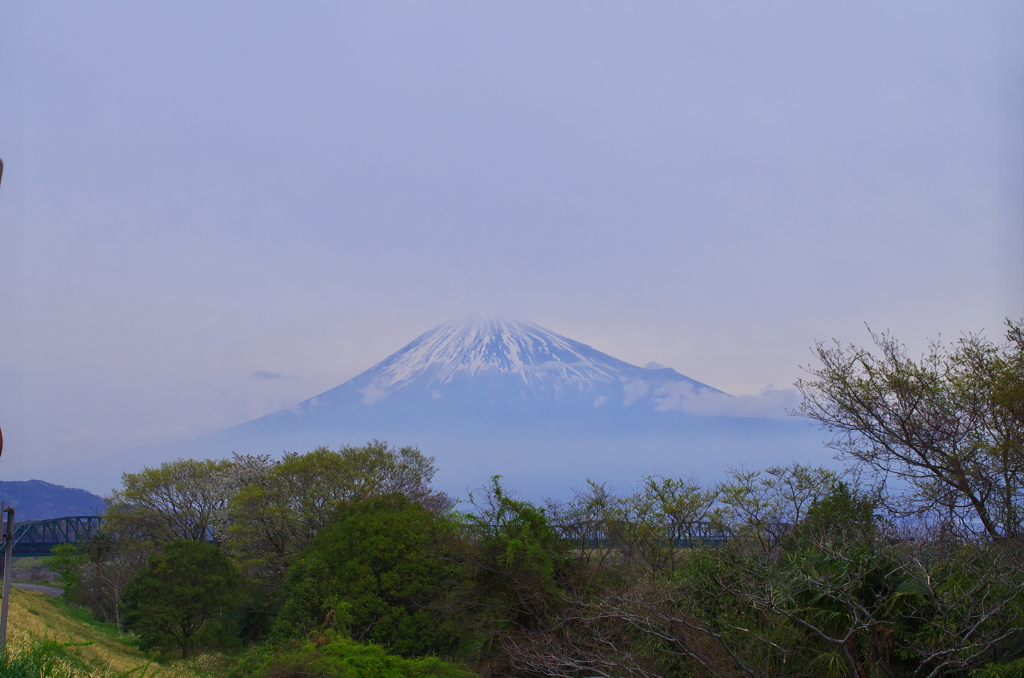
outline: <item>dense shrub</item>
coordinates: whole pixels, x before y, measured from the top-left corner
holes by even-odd
[[[141,648],[177,649],[187,658],[198,645],[219,645],[224,644],[226,632],[222,621],[236,601],[240,578],[237,569],[228,556],[212,544],[187,540],[171,541],[164,552],[151,558],[149,565],[139,571],[126,587],[120,607],[125,628],[138,634]]]
[[[328,676],[332,678],[472,678],[475,674],[436,658],[409,659],[389,654],[381,646],[359,643],[330,634],[316,639],[290,643],[279,646],[261,646],[249,652],[240,662],[235,672],[235,677],[270,678],[284,678],[294,676]]]
[[[323,529],[289,569],[284,606],[273,631],[276,638],[302,639],[326,626],[351,634],[353,639],[385,645],[392,652],[405,657],[451,653],[459,642],[458,628],[439,606],[448,591],[459,583],[461,568],[450,558],[452,526],[448,520],[399,494],[370,499],[339,509],[333,521]]]
[[[70,544],[60,544],[51,549],[51,555],[42,559],[42,564],[57,576],[63,590],[62,596],[68,603],[77,601],[82,578],[82,570],[88,557],[81,553],[77,546]]]

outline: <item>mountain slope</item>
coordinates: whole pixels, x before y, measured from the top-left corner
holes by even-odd
[[[26,481],[0,481],[0,498],[6,505],[15,507],[15,517],[17,521],[37,520],[76,515],[96,515],[103,512],[105,505],[104,499],[83,489],[70,488],[39,480]]]
[[[384,410],[398,407],[407,416],[417,409],[435,413],[457,410],[465,414],[530,409],[550,415],[567,410],[636,405],[636,409],[656,407],[672,387],[683,387],[696,394],[721,392],[667,368],[653,369],[634,366],[529,322],[479,317],[441,324],[345,384],[303,402],[294,410],[296,414],[338,416],[345,407],[367,414],[367,408]]]
[[[487,318],[475,318],[459,322],[453,321],[442,325],[422,335],[405,347],[358,377],[359,381],[369,381],[372,387],[362,389],[364,403],[374,402],[399,389],[417,386],[438,393],[430,387],[444,387],[461,380],[480,380],[493,377],[508,378],[535,397],[548,390],[555,398],[575,393],[588,393],[601,386],[635,382],[684,381],[699,389],[711,388],[668,369],[655,370],[632,365],[531,323]]]

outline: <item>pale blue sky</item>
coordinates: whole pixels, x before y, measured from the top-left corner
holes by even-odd
[[[632,363],[656,361],[728,392],[749,394],[795,381],[816,339],[867,340],[864,322],[923,347],[925,338],[982,329],[998,335],[1003,317],[1024,315],[1024,4],[1009,2],[362,2],[8,2],[0,3],[0,156],[7,163],[0,198],[0,420],[7,442],[0,476],[143,444],[159,444],[238,423],[334,387],[444,320],[483,310],[515,313]]]

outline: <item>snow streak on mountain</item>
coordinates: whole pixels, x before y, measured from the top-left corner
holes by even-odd
[[[303,404],[304,409],[314,410],[329,403],[338,404],[339,395],[350,399],[353,387],[359,394],[359,403],[372,406],[402,391],[404,405],[409,406],[408,398],[431,400],[477,398],[497,404],[532,402],[567,405],[573,403],[599,407],[616,402],[622,406],[664,395],[666,385],[683,386],[694,393],[718,391],[667,368],[655,369],[637,367],[529,322],[476,317],[467,320],[447,322],[422,335],[405,347],[347,383]]]
[[[472,376],[481,373],[517,374],[527,386],[533,386],[545,377],[556,375],[560,380],[569,382],[594,381],[607,382],[622,378],[631,366],[531,323],[476,318],[461,322],[448,322],[426,333],[397,353],[373,368],[381,375],[397,385],[429,372],[433,381],[446,384],[462,374]]]

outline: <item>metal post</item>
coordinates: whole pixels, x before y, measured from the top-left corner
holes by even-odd
[[[6,646],[7,632],[8,608],[10,596],[10,583],[12,572],[13,536],[13,528],[15,508],[11,506],[6,508],[7,518],[4,560],[4,569],[2,599],[0,603],[0,647]]]

